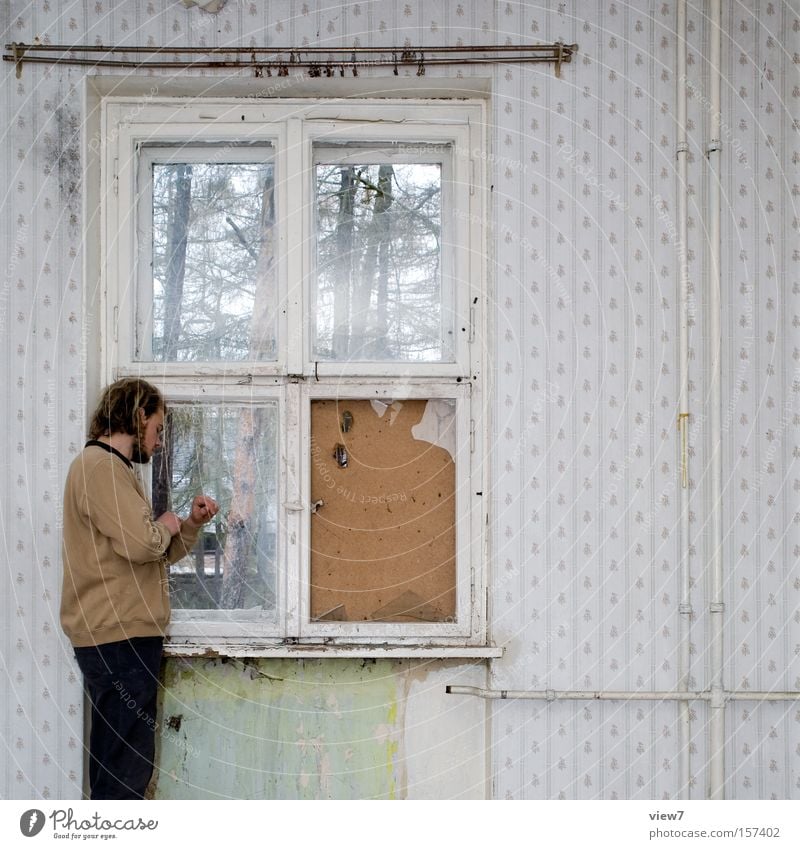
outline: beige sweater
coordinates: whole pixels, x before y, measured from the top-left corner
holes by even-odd
[[[163,635],[170,616],[169,591],[166,564],[176,562],[189,553],[200,530],[184,524],[179,535],[173,538],[165,525],[152,520],[151,508],[129,462],[120,453],[96,443],[89,443],[71,465],[66,481],[63,508],[63,587],[61,605],[61,626],[74,646],[89,646],[138,637]]]

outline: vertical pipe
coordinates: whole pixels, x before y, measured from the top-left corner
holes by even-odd
[[[677,232],[676,239],[678,274],[678,299],[680,312],[679,347],[679,399],[677,424],[679,437],[680,469],[679,493],[680,563],[679,648],[677,690],[688,693],[690,681],[690,629],[692,613],[689,562],[690,539],[689,528],[688,424],[689,420],[688,383],[689,355],[688,346],[689,300],[687,236],[687,159],[688,155],[686,74],[687,70],[686,25],[686,0],[679,0],[677,7],[676,36],[676,103],[677,137],[676,155],[677,163]],[[680,774],[679,791],[681,798],[689,798],[691,773],[690,747],[691,741],[690,711],[688,700],[678,703],[680,735]]]
[[[721,504],[722,491],[721,456],[721,256],[720,233],[721,203],[720,170],[721,150],[720,126],[721,94],[721,0],[710,0],[710,92],[711,96],[710,137],[707,149],[709,183],[708,188],[709,224],[708,313],[708,346],[711,365],[709,377],[710,485],[710,537],[709,541],[711,574],[710,620],[711,624],[710,681],[711,698],[709,799],[724,799],[724,749],[725,703],[723,687],[723,598]]]

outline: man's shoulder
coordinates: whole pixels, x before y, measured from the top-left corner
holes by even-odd
[[[90,477],[96,472],[101,470],[105,474],[126,476],[129,470],[125,463],[113,453],[99,445],[90,443],[86,445],[73,461],[69,470],[69,476],[77,475],[85,479]]]

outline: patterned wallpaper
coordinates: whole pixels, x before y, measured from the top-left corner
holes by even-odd
[[[492,324],[496,338],[492,446],[493,637],[508,646],[504,660],[491,664],[491,686],[521,689],[673,689],[676,679],[678,643],[677,334],[675,197],[675,1],[639,4],[608,0],[538,3],[426,0],[327,4],[230,0],[217,16],[168,1],[71,4],[13,1],[2,6],[4,40],[149,44],[443,44],[565,39],[581,46],[577,59],[557,81],[550,67],[500,66],[494,70],[490,169],[493,192]],[[66,468],[82,441],[87,350],[82,340],[91,298],[85,298],[81,267],[80,70],[26,66],[20,80],[4,62],[5,273],[0,298],[7,435],[2,441],[3,610],[0,649],[8,681],[1,731],[6,748],[1,796],[74,798],[81,775],[81,689],[58,626],[60,491]],[[725,4],[723,104],[723,440],[726,687],[799,689],[800,604],[798,482],[800,363],[797,196],[800,17],[790,2],[752,0]],[[493,792],[497,798],[663,798],[678,791],[678,732],[675,705],[506,702],[491,705]],[[693,687],[708,681],[707,475],[705,313],[706,172],[703,152],[709,115],[704,4],[689,3],[690,140],[688,248],[694,321],[691,331]],[[800,711],[795,703],[735,703],[728,707],[726,794],[739,798],[800,797]],[[693,703],[693,797],[705,796],[707,710]]]
[[[561,13],[502,5],[498,29],[580,43],[580,60],[556,83],[547,71],[508,70],[496,102],[498,150],[512,150],[520,165],[501,171],[496,201],[500,238],[516,246],[497,272],[498,362],[496,482],[498,583],[494,599],[498,637],[513,640],[508,659],[493,666],[494,686],[533,689],[672,689],[676,675],[678,576],[675,415],[676,405],[677,311],[675,297],[675,247],[667,232],[675,197],[673,99],[673,10],[653,16],[627,12],[621,4],[597,3],[588,15],[586,4],[561,4]],[[499,709],[496,725],[497,796],[534,798],[657,797],[676,793],[676,712],[673,707],[521,702]]]
[[[757,13],[736,4],[727,13],[727,73],[724,88],[722,137],[729,151],[724,174],[723,327],[725,369],[723,376],[723,466],[727,623],[726,646],[728,686],[743,690],[800,689],[800,334],[800,244],[798,210],[800,186],[800,73],[800,10],[795,3],[761,3]],[[729,793],[739,798],[800,797],[800,705],[795,702],[755,707],[751,702],[733,705],[729,719]]]
[[[40,70],[16,79],[13,66],[3,63],[4,202],[3,229],[5,273],[0,301],[3,374],[2,401],[6,431],[0,443],[2,455],[3,609],[0,647],[5,672],[2,735],[6,750],[2,770],[2,797],[33,798],[75,797],[79,792],[81,771],[82,705],[80,685],[57,620],[60,589],[60,503],[65,471],[83,437],[83,377],[86,353],[82,345],[80,137],[80,115],[74,110],[80,84],[78,75]],[[39,29],[30,19],[36,10],[27,10],[4,22],[5,40],[31,38]]]

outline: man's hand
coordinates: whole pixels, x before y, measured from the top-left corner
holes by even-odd
[[[174,513],[169,511],[164,513],[155,520],[165,525],[168,529],[172,537],[175,536],[180,532],[181,524],[180,518]]]
[[[192,505],[190,516],[185,520],[188,525],[196,528],[201,526],[211,520],[218,512],[219,508],[216,502],[210,497],[203,495],[199,495],[194,498]]]

